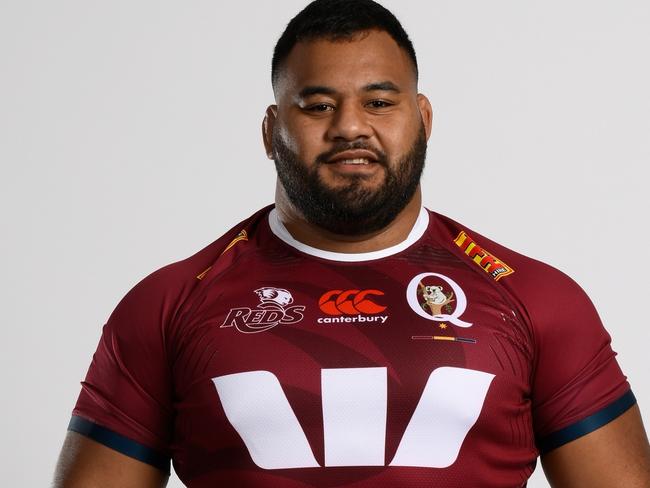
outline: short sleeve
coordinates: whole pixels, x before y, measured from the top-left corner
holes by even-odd
[[[532,387],[533,417],[535,433],[539,450],[542,454],[595,430],[614,419],[631,407],[636,402],[629,385],[616,360],[609,335],[606,331],[592,303],[584,291],[572,280],[561,272],[540,263],[542,268],[537,270],[533,293],[529,293],[526,307],[532,321],[536,357]]]
[[[165,339],[165,328],[177,305],[178,297],[169,284],[171,272],[163,268],[138,283],[120,302],[103,328],[102,334],[73,413],[69,429],[85,435],[122,453],[152,465],[164,471],[169,472],[170,444],[173,417],[170,367],[167,359]]]

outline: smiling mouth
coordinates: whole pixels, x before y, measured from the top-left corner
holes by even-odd
[[[339,167],[344,166],[351,167],[353,166],[358,167],[369,166],[373,163],[379,163],[378,156],[369,150],[363,149],[347,149],[349,150],[340,151],[328,160],[326,161],[331,164],[333,163],[338,165]]]
[[[353,159],[342,159],[334,161],[334,163],[337,163],[345,165],[367,165],[373,162],[366,158],[355,158]]]
[[[368,178],[377,175],[382,166],[378,161],[365,157],[356,157],[354,158],[342,158],[331,161],[326,165],[336,176],[349,177],[351,176]]]

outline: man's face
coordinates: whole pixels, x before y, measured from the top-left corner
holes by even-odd
[[[411,200],[418,186],[424,162],[431,117],[430,107],[425,97],[417,94],[413,67],[407,55],[386,32],[368,31],[350,40],[334,42],[323,40],[297,43],[286,60],[276,86],[277,107],[269,107],[264,125],[266,150],[275,161],[280,183],[291,203],[311,223],[336,234],[355,235],[371,233],[387,226]]]

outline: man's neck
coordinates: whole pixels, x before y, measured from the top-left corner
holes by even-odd
[[[382,250],[397,245],[405,240],[413,228],[420,212],[422,204],[420,186],[411,200],[392,222],[382,229],[373,233],[351,236],[335,234],[307,222],[303,215],[290,203],[284,192],[279,189],[276,193],[276,207],[280,220],[294,239],[309,246],[322,250],[341,253],[363,253]]]

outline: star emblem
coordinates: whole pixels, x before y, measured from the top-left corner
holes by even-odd
[[[439,328],[445,330],[443,329],[447,329],[447,327],[448,327],[446,323],[440,323],[439,326]]]

